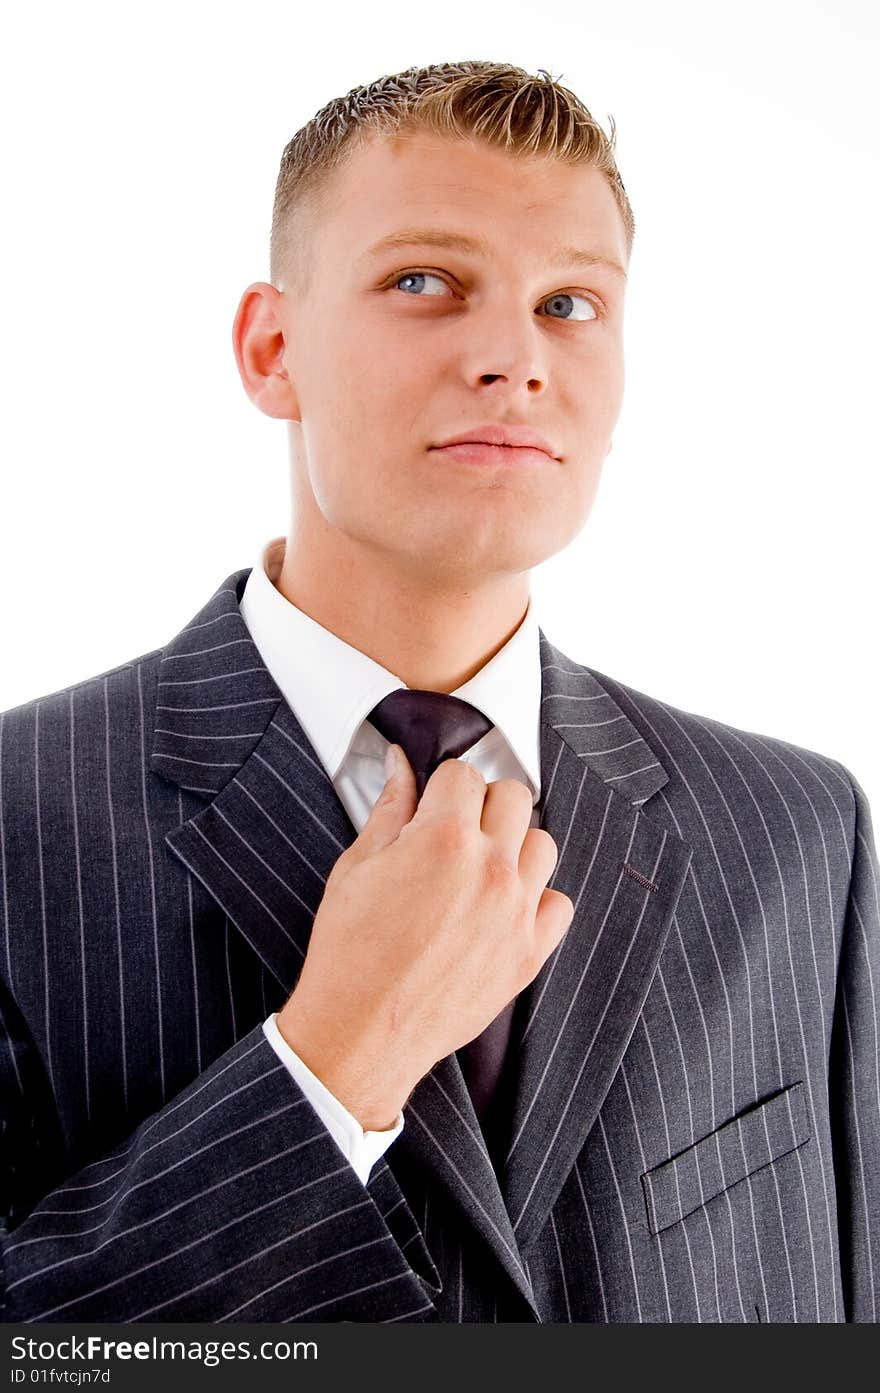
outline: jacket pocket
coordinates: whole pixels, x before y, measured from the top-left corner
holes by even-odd
[[[810,1138],[803,1081],[798,1081],[742,1113],[680,1153],[641,1175],[650,1232],[655,1235],[674,1224],[742,1180],[804,1144]]]

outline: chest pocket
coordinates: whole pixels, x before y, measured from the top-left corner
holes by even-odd
[[[650,1232],[655,1235],[679,1221],[716,1196],[805,1143],[810,1138],[803,1081],[798,1081],[736,1117],[675,1156],[641,1175]]]

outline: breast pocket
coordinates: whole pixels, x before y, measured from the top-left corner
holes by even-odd
[[[804,1144],[810,1138],[803,1081],[798,1081],[740,1114],[680,1153],[641,1175],[650,1232],[655,1235],[679,1221],[715,1197]]]

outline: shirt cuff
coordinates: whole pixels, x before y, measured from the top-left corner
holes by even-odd
[[[263,1031],[276,1054],[298,1084],[365,1186],[368,1182],[371,1169],[403,1129],[404,1119],[401,1111],[391,1128],[379,1131],[367,1131],[305,1064],[282,1036],[273,1013],[263,1023]]]

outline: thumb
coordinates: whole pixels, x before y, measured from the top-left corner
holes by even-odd
[[[391,743],[386,753],[386,783],[357,839],[358,849],[368,855],[375,854],[395,841],[403,827],[412,819],[418,804],[415,775],[401,746]]]

